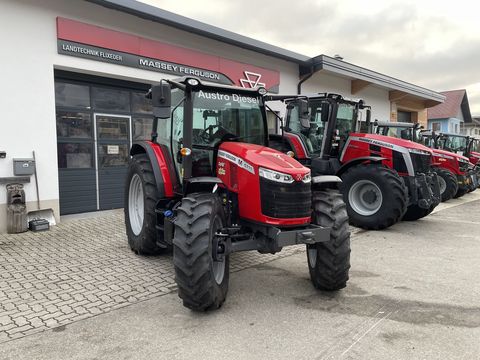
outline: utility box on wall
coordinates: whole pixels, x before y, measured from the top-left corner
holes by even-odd
[[[15,176],[24,175],[33,175],[34,173],[35,167],[35,163],[34,159],[28,158],[30,159],[13,159],[13,171]]]

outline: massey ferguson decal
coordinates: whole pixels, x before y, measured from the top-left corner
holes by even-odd
[[[218,153],[218,157],[221,158],[228,160],[233,163],[243,168],[253,174],[255,174],[255,171],[253,166],[243,160],[232,154],[228,152],[219,149]]]
[[[188,75],[196,76],[209,81],[240,86],[247,88],[265,87],[270,92],[278,92],[280,79],[280,75],[278,71],[243,63],[213,55],[125,33],[64,18],[57,17],[57,50],[59,54],[79,57],[131,67],[183,76]]]
[[[244,74],[245,78],[241,79],[240,80],[241,86],[245,88],[251,88],[264,87],[267,85],[264,83],[259,81],[261,80],[262,75],[260,74],[247,71],[244,71]]]
[[[225,175],[226,173],[225,167],[225,163],[223,162],[218,162],[218,171],[217,171],[219,175]]]

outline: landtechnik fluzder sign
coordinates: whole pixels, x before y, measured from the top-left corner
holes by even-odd
[[[232,84],[248,88],[264,87],[271,92],[278,92],[280,76],[278,71],[247,64],[186,48],[154,40],[69,19],[57,17],[57,48],[59,54],[78,57],[136,68],[183,76],[188,75],[215,82],[227,84]]]

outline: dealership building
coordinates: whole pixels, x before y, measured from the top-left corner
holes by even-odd
[[[163,78],[172,79],[191,74],[205,80],[250,88],[263,86],[272,93],[295,93],[335,92],[347,97],[362,98],[372,107],[372,119],[427,123],[426,109],[444,101],[443,94],[344,61],[340,58],[323,55],[312,58],[131,0],[82,0],[74,1],[52,0],[2,0],[0,12],[0,35],[3,52],[0,62],[0,96],[3,112],[0,133],[0,233],[6,232],[7,196],[5,184],[18,182],[23,183],[28,211],[37,209],[37,182],[41,208],[52,208],[58,221],[62,215],[123,207],[123,188],[129,147],[133,141],[147,137],[152,118],[151,106],[144,96],[149,86]],[[37,179],[32,175],[23,175],[15,170],[16,159],[31,159],[34,150]],[[269,113],[269,132],[278,131],[274,115]],[[282,108],[272,107],[281,114]]]

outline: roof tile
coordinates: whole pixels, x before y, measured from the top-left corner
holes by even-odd
[[[428,108],[428,119],[434,119],[451,118],[456,117],[461,109],[461,105],[463,100],[466,95],[466,89],[461,89],[459,90],[445,91],[440,93],[446,96],[445,102],[430,108]]]

